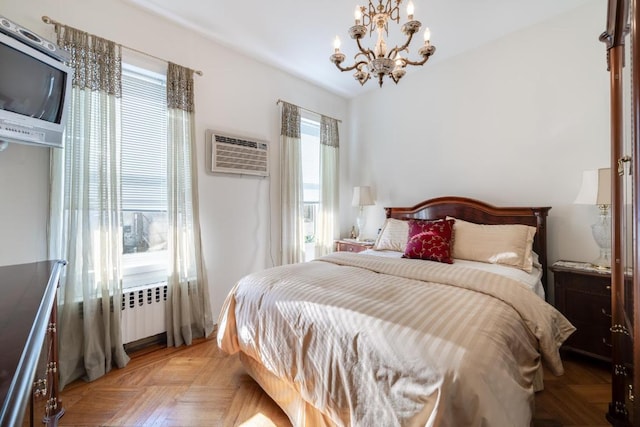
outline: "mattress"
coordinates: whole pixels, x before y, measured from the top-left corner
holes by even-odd
[[[575,329],[558,311],[514,278],[462,265],[340,252],[328,255],[312,262],[272,268],[243,278],[228,295],[219,319],[218,344],[226,353],[240,353],[249,371],[283,408],[294,425],[383,426],[528,426],[532,415],[535,376],[543,362],[553,374],[560,375],[563,370],[558,348]],[[272,394],[287,389],[287,397],[283,399]]]

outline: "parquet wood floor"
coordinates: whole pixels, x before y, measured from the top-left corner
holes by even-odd
[[[237,357],[226,355],[218,349],[215,340],[202,340],[189,347],[171,348],[153,348],[134,354],[127,368],[114,370],[102,378],[90,383],[77,381],[65,387],[61,396],[66,412],[60,421],[60,426],[166,426],[187,427],[191,426],[222,427],[232,426],[255,427],[291,426],[283,412],[244,371]],[[565,355],[565,376],[557,377],[545,373],[545,390],[536,395],[536,427],[564,426],[568,427],[609,426],[604,417],[609,400],[610,378],[608,366]]]

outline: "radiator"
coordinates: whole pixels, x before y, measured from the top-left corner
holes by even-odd
[[[134,342],[149,337],[166,332],[165,319],[165,306],[167,298],[167,286],[164,282],[139,288],[125,289],[122,296],[122,332],[123,344]]]

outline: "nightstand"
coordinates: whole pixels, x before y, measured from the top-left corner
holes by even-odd
[[[576,331],[564,343],[563,348],[607,361],[611,361],[611,280],[610,271],[605,271],[594,268],[588,263],[565,261],[556,261],[551,268],[554,274],[555,307],[576,327]]]
[[[335,250],[338,251],[354,252],[354,253],[363,251],[367,249],[372,249],[374,242],[370,241],[359,241],[352,239],[342,239],[335,242]]]

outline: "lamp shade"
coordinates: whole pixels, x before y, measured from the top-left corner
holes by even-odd
[[[611,205],[611,173],[610,168],[602,168],[595,170],[588,170],[583,172],[582,184],[578,194],[573,204],[606,205]]]
[[[359,187],[354,187],[353,192],[352,206],[366,206],[374,204],[373,198],[371,194],[371,190],[369,186],[357,186]]]

